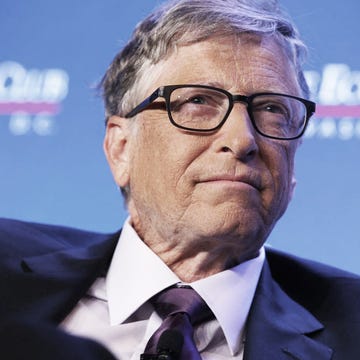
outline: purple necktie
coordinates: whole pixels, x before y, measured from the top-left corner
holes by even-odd
[[[153,297],[151,301],[155,309],[164,321],[161,325],[150,338],[141,359],[158,359],[159,354],[165,353],[170,355],[159,358],[175,360],[201,360],[201,357],[197,349],[193,339],[193,326],[213,317],[212,312],[200,296],[190,286],[182,286],[180,287],[173,287],[166,289]]]

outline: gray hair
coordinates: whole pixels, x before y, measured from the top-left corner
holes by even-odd
[[[309,90],[303,75],[302,65],[306,52],[306,48],[299,36],[297,29],[289,17],[280,7],[277,0],[174,0],[164,4],[139,23],[127,45],[118,53],[109,67],[100,84],[105,104],[106,119],[113,115],[124,115],[141,100],[139,96],[140,84],[145,74],[149,74],[151,67],[171,54],[176,46],[186,45],[202,41],[217,36],[232,36],[244,33],[253,34],[260,36],[273,35],[284,47],[287,52],[297,74],[299,85],[305,97],[309,97]]]

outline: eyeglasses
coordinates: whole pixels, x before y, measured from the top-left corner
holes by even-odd
[[[258,133],[269,138],[283,140],[293,140],[302,136],[309,120],[315,111],[316,106],[314,102],[295,96],[269,92],[257,93],[249,96],[241,95],[234,95],[223,89],[204,85],[170,85],[160,87],[131,111],[125,115],[125,118],[131,118],[146,109],[152,109],[159,108],[167,111],[169,119],[173,125],[181,129],[197,132],[211,132],[217,130],[224,124],[236,102],[246,104],[248,114],[253,126]],[[164,98],[166,107],[163,102],[153,102],[160,97]]]

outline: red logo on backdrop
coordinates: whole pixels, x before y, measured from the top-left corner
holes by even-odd
[[[344,140],[349,140],[353,138],[360,139],[360,71],[354,71],[346,64],[326,64],[323,69],[322,73],[311,71],[305,72],[306,78],[317,103],[317,110],[313,120],[310,123],[305,136],[309,138],[314,137],[326,139],[331,139],[338,138]]]
[[[22,135],[33,132],[39,135],[51,135],[54,129],[54,116],[60,112],[62,101],[66,98],[68,91],[69,78],[67,73],[61,69],[27,69],[19,63],[12,61],[8,61],[0,63],[0,115],[10,116],[9,123],[9,129],[12,134],[17,135]]]

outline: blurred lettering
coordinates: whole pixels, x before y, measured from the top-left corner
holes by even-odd
[[[22,65],[14,61],[8,61],[0,63],[0,115],[9,115],[9,130],[14,135],[24,135],[30,132],[43,136],[53,135],[55,123],[54,117],[60,110],[62,101],[66,98],[69,88],[69,76],[64,70],[55,68],[39,70],[37,69],[27,69]]]
[[[360,139],[360,71],[353,71],[348,64],[326,64],[321,73],[314,71],[306,71],[305,76],[308,83],[313,98],[317,103],[317,110],[306,131],[305,137],[310,138],[350,140],[351,139]]]
[[[61,69],[49,69],[39,70],[33,69],[27,70],[19,63],[11,61],[0,63],[0,103],[9,102],[60,102],[67,96],[68,92],[69,77],[65,71]]]

